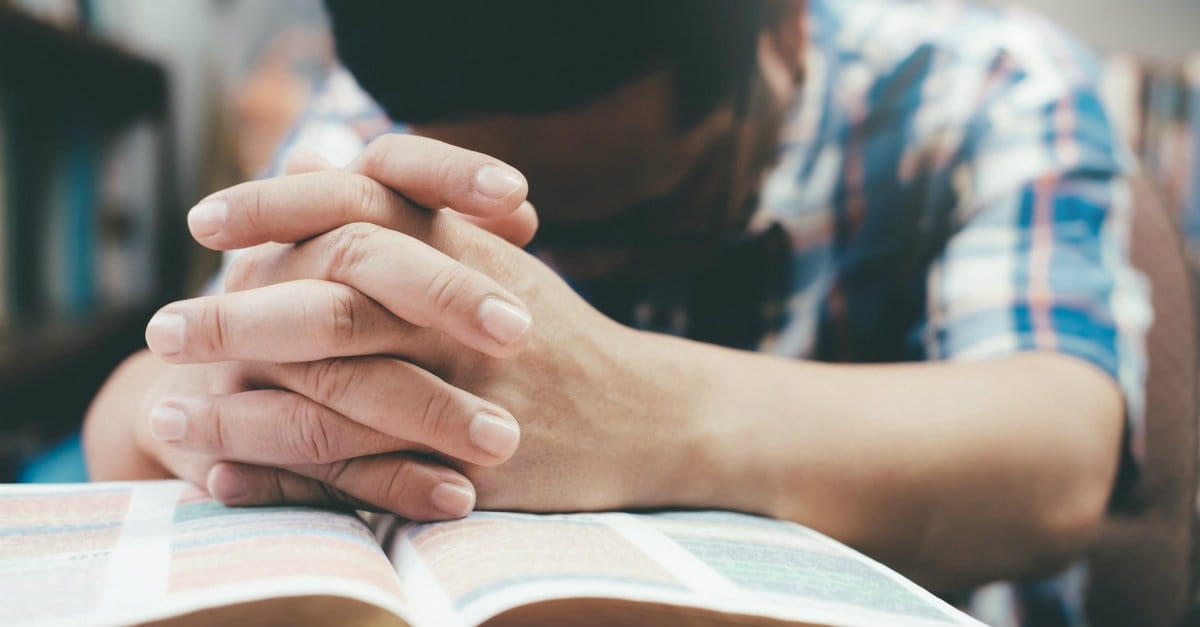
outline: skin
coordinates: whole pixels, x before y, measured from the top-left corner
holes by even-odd
[[[612,322],[584,302],[542,261],[521,250],[539,218],[549,223],[602,219],[653,198],[734,209],[757,182],[800,68],[794,64],[803,35],[799,4],[761,37],[755,103],[743,119],[726,106],[692,129],[675,128],[669,80],[655,73],[581,109],[539,118],[481,118],[416,128],[414,135],[381,137],[344,170],[303,157],[291,176],[239,185],[208,198],[188,219],[194,238],[217,251],[250,247],[231,268],[227,294],[168,304],[147,330],[150,353],[136,354],[118,369],[98,396],[85,424],[85,448],[96,480],[183,476],[228,504],[313,503],[379,508],[417,519],[456,518],[474,507],[550,511],[679,506],[735,509],[799,521],[868,552],[935,590],[951,591],[989,580],[1049,572],[1064,565],[1088,543],[1102,518],[1115,475],[1123,425],[1123,404],[1116,384],[1092,366],[1061,354],[1029,353],[982,363],[832,365],[753,354],[630,329]],[[643,246],[550,250],[555,266],[578,275],[628,271],[647,260],[668,264]],[[496,302],[523,314],[496,318]],[[492,418],[485,428],[473,421],[482,411]]]

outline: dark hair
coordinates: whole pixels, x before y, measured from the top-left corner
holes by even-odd
[[[326,0],[340,59],[360,83],[395,120],[416,123],[456,120],[474,114],[537,114],[563,110],[590,102],[661,67],[669,73],[677,100],[677,124],[686,129],[741,92],[755,64],[757,36],[765,23],[768,0]]]

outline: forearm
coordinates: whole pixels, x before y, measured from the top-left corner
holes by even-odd
[[[671,489],[694,505],[742,509],[802,522],[879,557],[933,588],[944,589],[990,578],[1027,575],[1059,566],[1087,543],[1106,506],[1119,455],[1123,409],[1117,386],[1092,367],[1065,356],[1031,354],[974,364],[832,365],[775,358],[651,335],[640,342],[647,385],[665,391],[650,412],[690,411],[703,435],[691,439],[691,466]]]
[[[162,378],[170,366],[149,352],[142,351],[130,357],[117,368],[100,390],[89,409],[83,428],[83,444],[90,476],[97,481],[167,478],[173,476],[147,453],[137,434],[136,421],[146,419],[148,393]]]

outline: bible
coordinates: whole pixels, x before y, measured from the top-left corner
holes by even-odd
[[[547,515],[480,511],[460,520],[417,524],[387,516],[296,507],[227,508],[184,481],[45,485],[0,486],[0,624],[9,626],[212,625],[341,625],[383,627],[666,625],[948,626],[981,624],[884,566],[823,535],[793,523],[722,511],[607,512]]]

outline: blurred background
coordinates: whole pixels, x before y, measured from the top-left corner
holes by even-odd
[[[84,472],[76,434],[91,397],[118,362],[144,345],[142,335],[148,318],[161,304],[198,292],[219,266],[219,256],[194,244],[186,234],[185,211],[207,193],[252,177],[265,168],[274,149],[304,109],[312,87],[332,66],[332,49],[319,0],[0,0],[0,433],[0,481],[81,481]]]
[[[1169,63],[1179,60],[1200,48],[1200,3],[1195,0],[1139,0],[1135,2],[1114,0],[1027,0],[1020,2],[1005,0],[987,0],[990,5],[1022,5],[1033,8],[1050,17],[1101,50],[1133,52],[1143,57]]]
[[[0,0],[0,481],[68,481],[85,479],[76,433],[92,395],[119,361],[142,346],[144,323],[161,304],[197,292],[218,267],[218,257],[193,245],[184,226],[185,211],[207,193],[260,173],[334,59],[319,0]],[[1021,5],[1047,14],[1103,52],[1105,60],[1104,95],[1126,140],[1143,159],[1163,198],[1192,242],[1200,243],[1200,53],[1200,0],[1028,0],[1021,3],[987,0],[992,5]]]

